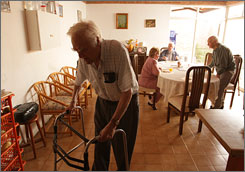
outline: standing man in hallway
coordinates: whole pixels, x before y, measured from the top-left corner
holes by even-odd
[[[110,139],[112,139],[116,128],[123,129],[127,135],[128,157],[129,165],[130,163],[135,143],[137,132],[139,114],[138,91],[138,84],[131,63],[127,49],[119,41],[113,40],[106,40],[102,39],[99,29],[92,21],[81,21],[70,28],[67,34],[71,37],[73,48],[78,54],[79,58],[78,65],[77,74],[71,103],[69,109],[73,108],[82,83],[87,79],[90,81],[98,96],[95,107],[94,124],[95,122],[95,135],[100,135],[99,141],[95,146],[94,162],[92,170],[101,171],[108,171],[108,168],[110,160],[110,153],[111,143]],[[112,144],[118,168],[118,170],[126,170],[123,151],[123,143],[121,138],[117,137],[113,140]]]
[[[224,89],[226,88],[230,81],[234,73],[235,67],[235,65],[232,54],[230,50],[230,49],[219,43],[217,37],[213,36],[212,36],[208,38],[208,47],[213,49],[212,57],[213,55],[212,61],[210,65],[208,65],[210,68],[215,67],[217,74],[217,76],[220,80],[219,88],[218,92],[218,96],[213,107],[210,108],[215,109],[223,109],[224,105]]]

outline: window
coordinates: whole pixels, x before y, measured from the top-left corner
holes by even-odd
[[[176,43],[175,48],[178,53],[180,57],[180,60],[185,61],[191,62],[192,50],[194,35],[195,29],[194,31],[196,13],[195,8],[183,7],[172,7],[170,16],[171,16],[170,22],[169,26],[171,30],[175,31],[176,35]]]
[[[194,30],[195,20],[191,19],[173,19],[171,20],[170,21],[170,30],[174,30],[176,33],[176,44],[175,48],[181,59],[181,60],[186,61],[191,61],[192,51],[192,47],[194,36]]]
[[[222,24],[224,20],[225,14],[225,8],[207,8],[187,7],[176,7],[171,9],[170,30],[174,30],[177,34],[176,41],[176,50],[180,55],[186,59],[187,56],[189,62],[200,63],[204,63],[205,54],[212,51],[207,47],[207,41],[208,37],[214,35],[222,37],[224,28]],[[199,10],[198,15],[195,13]],[[197,23],[196,28],[195,25],[196,21]],[[191,55],[194,54],[194,57]],[[195,34],[195,41],[194,39]]]
[[[239,84],[240,89],[244,90],[244,5],[242,4],[240,5],[229,7],[228,19],[227,21],[226,32],[225,36],[224,43],[232,52],[232,54],[240,54],[243,59],[242,69],[241,70],[239,82],[240,82],[240,86]]]
[[[244,4],[240,5],[234,6],[229,7],[229,9],[228,18],[232,18],[244,16]]]
[[[234,6],[228,7],[228,17],[229,18],[225,19],[226,7],[205,8],[199,7],[199,9],[196,7],[172,7],[171,10],[170,26],[170,30],[174,30],[177,34],[176,39],[176,50],[182,58],[186,59],[190,62],[199,63],[203,64],[206,52],[212,52],[213,50],[208,48],[207,41],[208,37],[213,35],[218,36],[220,42],[227,46],[231,50],[233,54],[240,54],[243,59],[243,64],[240,76],[240,88],[244,89],[244,24],[244,4]],[[200,11],[196,16],[196,11]],[[194,24],[197,20],[197,25]],[[194,57],[191,55],[194,54]]]
[[[206,12],[204,13],[200,13],[198,16],[198,24],[196,32],[196,41],[195,52],[195,56],[194,58],[196,63],[204,63],[205,56],[207,52],[212,52],[211,48],[210,50],[207,44],[207,39],[211,36],[213,35],[218,36],[219,40],[222,41],[223,35],[223,33],[222,35],[224,29],[222,24],[225,18],[225,8],[221,8],[219,9],[214,9],[211,11]]]
[[[224,44],[231,49],[233,55],[234,54],[239,54],[243,56],[244,54],[244,19],[241,19],[237,20],[229,20],[227,21],[226,32]]]

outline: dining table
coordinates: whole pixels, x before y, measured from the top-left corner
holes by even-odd
[[[195,111],[198,117],[225,149],[229,155],[228,160],[226,166],[226,171],[244,171],[244,111],[239,109],[230,110],[218,109],[196,109]],[[201,127],[199,122],[199,127],[198,132],[201,132]]]
[[[163,99],[164,103],[168,103],[169,98],[177,96],[180,96],[184,94],[185,83],[185,79],[186,73],[189,67],[194,66],[198,66],[198,64],[183,63],[181,64],[177,61],[160,61],[162,62],[158,62],[158,67],[162,69],[158,77],[157,87],[160,88],[160,92],[163,96]],[[216,75],[212,74],[211,73],[211,77],[209,90],[208,95],[208,99],[214,104],[216,98],[218,94],[219,84],[219,80]]]

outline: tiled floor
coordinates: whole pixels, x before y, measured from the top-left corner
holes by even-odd
[[[174,113],[171,114],[171,119],[170,123],[166,123],[166,119],[167,107],[160,101],[157,105],[158,110],[154,111],[147,104],[147,97],[140,96],[140,119],[136,143],[130,170],[133,171],[224,171],[228,157],[228,153],[209,131],[204,125],[201,133],[197,133],[198,120],[196,116],[190,116],[188,121],[184,125],[183,135],[179,136],[178,131],[179,117]],[[34,160],[32,151],[30,147],[26,147],[24,151],[23,159],[26,160],[25,171],[54,171],[54,154],[52,150],[52,135],[48,135],[46,138],[47,146],[43,147],[42,142],[36,143],[37,151],[37,159]],[[89,98],[89,107],[84,112],[86,134],[88,138],[92,138],[94,133],[93,114],[96,97],[94,94],[93,98]],[[65,150],[69,150],[81,141],[77,136],[59,135],[59,142]],[[241,95],[235,97],[233,108],[243,109],[243,96],[241,92]],[[71,171],[78,170],[67,166],[64,162],[60,161],[58,164],[58,171]],[[71,153],[71,156],[82,159],[83,155],[83,148],[81,148]],[[117,170],[113,154],[111,154],[111,159],[110,170]],[[89,149],[89,160],[91,168],[93,157],[93,144]],[[79,131],[81,131],[81,121],[73,121],[73,126]],[[230,96],[227,94],[225,109],[229,107]]]

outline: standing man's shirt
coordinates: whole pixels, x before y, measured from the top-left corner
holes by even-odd
[[[80,86],[84,80],[88,79],[92,85],[96,92],[98,96],[104,99],[112,101],[119,101],[121,93],[126,91],[132,88],[132,94],[135,94],[138,90],[138,83],[135,76],[127,50],[121,43],[115,40],[103,40],[101,44],[101,52],[100,61],[99,65],[97,69],[94,63],[89,65],[83,60],[85,59],[80,58],[78,64],[78,71],[75,83],[75,85]]]
[[[231,53],[230,49],[221,44],[220,43],[217,49],[213,50],[213,59],[210,65],[207,65],[211,68],[215,66],[217,74],[219,75],[227,71],[234,71],[235,67],[235,63],[233,59],[232,53]]]

